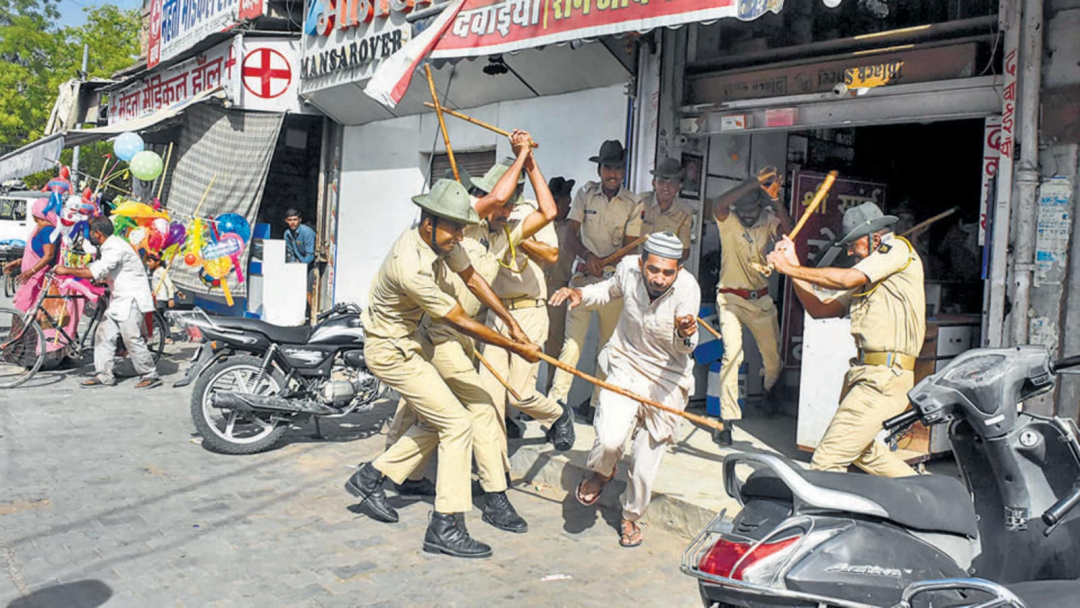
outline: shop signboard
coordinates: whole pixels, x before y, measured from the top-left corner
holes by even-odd
[[[1002,131],[1002,121],[1000,116],[992,116],[985,119],[984,125],[983,152],[980,199],[980,215],[978,237],[978,246],[984,246],[986,242],[986,234],[988,222],[988,206],[994,199],[996,193],[990,190],[996,185],[995,177],[998,172]]]
[[[818,259],[837,239],[841,238],[842,217],[845,211],[866,201],[875,201],[883,210],[887,209],[886,202],[887,186],[882,183],[840,177],[836,180],[827,197],[810,217],[795,239],[796,251],[803,262]],[[785,283],[783,324],[781,343],[785,369],[801,370],[804,311],[789,281]],[[826,177],[824,173],[799,171],[793,176],[791,214],[793,218],[800,218]]]
[[[770,12],[779,13],[783,6],[783,0],[666,0],[662,2],[645,0],[466,0],[445,34],[432,51],[432,58],[446,58],[489,55],[582,39],[732,17],[750,21]]]
[[[704,75],[689,80],[689,103],[714,103],[750,99],[830,92],[836,90],[837,85],[843,85],[849,89],[870,88],[969,77],[974,74],[977,47],[975,43],[962,43],[953,45],[920,49],[900,50],[872,55],[840,58],[767,69]]]
[[[241,10],[241,0],[152,0],[151,6],[150,31],[148,37],[147,68],[153,68],[163,61],[173,58],[198,43],[211,34],[229,30],[237,24]],[[250,17],[263,11],[261,1],[244,0],[245,4],[244,13]]]
[[[116,125],[147,115],[191,98],[201,92],[221,86],[235,108],[264,111],[297,112],[301,110],[296,90],[298,85],[298,43],[291,39],[255,38],[234,37],[187,60],[163,70],[152,72],[110,95],[109,125]]]
[[[311,0],[303,28],[303,49],[300,70],[302,92],[311,92],[339,84],[364,80],[371,76],[380,59],[384,59],[399,50],[411,37],[412,28],[406,20],[407,13],[429,7],[432,0]]]

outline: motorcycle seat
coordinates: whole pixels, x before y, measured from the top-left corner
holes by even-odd
[[[1044,581],[1031,581],[1004,585],[1023,600],[1029,608],[1065,608],[1076,606],[1080,595],[1080,581],[1070,580],[1048,580]]]
[[[307,342],[312,332],[312,327],[307,325],[290,327],[271,324],[261,320],[237,317],[214,317],[214,322],[223,328],[262,333],[273,342],[291,344],[303,344]]]
[[[971,497],[962,481],[947,476],[923,475],[901,478],[884,478],[862,474],[810,471],[792,466],[798,475],[814,486],[865,498],[881,506],[887,514],[886,519],[902,526],[916,530],[963,535],[974,539],[978,535],[977,518]],[[783,500],[792,500],[792,492],[774,472],[768,469],[762,469],[752,473],[740,490],[743,497]],[[833,505],[837,511],[846,511],[843,501]]]

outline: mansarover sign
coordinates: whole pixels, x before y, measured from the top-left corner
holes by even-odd
[[[412,29],[404,18],[410,12],[427,8],[433,0],[311,0],[304,23],[303,56],[301,70],[301,92],[311,92],[346,82],[356,82],[370,77],[379,61],[395,53],[410,39]],[[444,0],[435,0],[436,4]]]

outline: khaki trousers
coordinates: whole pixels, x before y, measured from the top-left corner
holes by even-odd
[[[506,449],[505,430],[501,431],[505,424],[502,416],[498,414],[492,402],[492,396],[484,386],[474,366],[471,347],[463,343],[467,338],[443,340],[433,346],[431,363],[448,388],[467,411],[471,419],[472,431],[472,454],[475,459],[479,479],[485,492],[502,492],[507,489],[505,475]],[[423,427],[425,419],[421,412],[413,407],[410,399],[403,396],[390,428],[390,436],[408,434],[410,428]],[[424,445],[409,458],[412,468],[406,475],[409,479],[420,479],[434,451],[434,445]],[[471,484],[466,489],[471,493]]]
[[[847,373],[839,407],[812,458],[811,469],[825,471],[846,472],[851,463],[871,474],[889,477],[901,477],[915,475],[915,471],[896,454],[875,437],[882,429],[882,422],[905,411],[908,405],[907,393],[914,385],[913,372],[881,366],[861,366],[853,366]]]
[[[623,511],[622,517],[632,521],[638,520],[645,512],[651,500],[651,491],[668,446],[668,441],[656,441],[642,421],[644,414],[641,410],[648,407],[621,395],[605,390],[600,390],[594,421],[596,439],[587,460],[587,468],[606,477],[611,475],[616,465],[622,457],[627,439],[632,436],[631,459],[629,470],[629,484],[620,499]],[[633,378],[616,373],[610,380],[612,384],[680,410],[685,408],[687,400],[684,392],[680,390],[666,390],[642,377]]]
[[[565,335],[559,358],[560,362],[576,368],[586,339],[592,315],[595,311],[599,320],[599,339],[597,345],[597,354],[606,344],[615,330],[623,305],[623,300],[619,298],[599,308],[590,310],[582,306],[567,311]],[[548,397],[554,401],[566,403],[572,386],[574,375],[560,369],[556,370]],[[584,281],[580,279],[572,282],[574,287],[578,287],[600,281],[602,279],[590,278]],[[604,373],[598,368],[595,375],[604,380]],[[594,388],[593,399],[597,399],[597,392]]]
[[[365,345],[365,359],[370,370],[388,386],[397,391],[424,424],[411,426],[379,457],[373,462],[373,466],[396,483],[402,483],[424,458],[437,448],[439,453],[436,486],[435,510],[441,513],[466,513],[472,508],[470,474],[470,463],[472,451],[472,417],[431,363],[424,358],[419,344],[406,338],[398,341],[411,346],[401,348],[391,340],[369,337]]]
[[[738,404],[738,371],[744,360],[743,345],[743,327],[749,328],[757,344],[762,357],[764,370],[764,387],[767,392],[776,384],[781,372],[781,361],[779,351],[779,328],[776,309],[771,296],[751,301],[734,294],[718,294],[718,311],[720,331],[724,342],[724,351],[719,378],[721,394],[721,418],[725,420],[740,420],[743,416]]]
[[[506,423],[505,419],[507,400],[515,407],[530,416],[542,425],[550,427],[562,416],[562,407],[536,389],[539,363],[531,363],[498,347],[483,345],[483,354],[498,374],[522,397],[521,401],[515,400],[486,367],[480,366],[479,375],[485,391],[491,395],[500,429],[500,445],[506,472],[510,470],[508,457]],[[525,333],[534,343],[541,344],[546,340],[548,330],[546,305],[512,310],[511,314]],[[502,335],[509,337],[509,332],[503,321],[494,314],[489,314],[488,324]]]
[[[566,322],[567,318],[567,307],[565,304],[559,307],[547,306],[547,309],[549,321],[547,337],[543,344],[544,352],[552,356],[556,353],[560,353],[565,335]],[[554,375],[557,370],[554,366],[547,365],[547,377],[544,384],[545,389],[550,391],[552,387]],[[554,291],[549,291],[549,293],[554,293]]]

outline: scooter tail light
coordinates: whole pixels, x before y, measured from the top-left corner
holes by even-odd
[[[785,560],[790,549],[801,539],[802,534],[777,541],[758,545],[751,543],[743,543],[720,538],[699,562],[699,571],[713,575],[748,582],[767,582]]]

